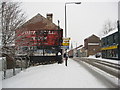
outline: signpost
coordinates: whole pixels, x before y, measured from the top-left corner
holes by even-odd
[[[62,44],[64,49],[69,49],[69,44],[70,38],[63,38],[63,43]]]
[[[62,45],[64,46],[62,46],[65,50],[65,54],[64,52],[65,57],[64,55],[65,60],[65,64],[67,67],[67,60],[68,56],[67,53],[67,49],[69,49],[69,44],[70,38],[63,38],[63,42]]]

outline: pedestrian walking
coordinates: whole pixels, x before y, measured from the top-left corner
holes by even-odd
[[[58,64],[62,63],[62,57],[60,52],[58,52]]]
[[[58,64],[62,63],[62,57],[61,52],[58,52],[57,55]]]
[[[67,66],[68,54],[66,53],[64,53],[65,63],[66,67]]]

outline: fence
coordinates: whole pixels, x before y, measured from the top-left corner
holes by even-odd
[[[16,60],[15,63],[15,67],[10,69],[7,69],[7,62],[6,57],[0,57],[0,73],[1,75],[0,76],[3,76],[1,77],[0,78],[3,79],[5,79],[11,77],[16,74],[20,72],[22,70],[26,68],[26,62],[23,60]]]
[[[4,78],[6,77],[6,72],[7,66],[6,57],[1,57],[0,60],[0,72],[2,75],[1,74],[2,78]]]

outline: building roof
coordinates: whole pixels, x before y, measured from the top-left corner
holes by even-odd
[[[103,36],[101,37],[103,38],[108,36],[116,32],[118,32],[118,29],[116,29]]]
[[[37,15],[32,18],[22,25],[19,29],[21,30],[22,29],[27,31],[28,30],[35,30],[33,31],[40,30],[57,30],[58,28],[58,26],[53,23],[46,18],[42,16],[42,15],[38,13]]]
[[[93,34],[92,35],[84,39],[84,40],[88,39],[92,37],[96,37],[99,38],[99,37]]]

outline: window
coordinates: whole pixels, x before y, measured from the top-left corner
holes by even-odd
[[[104,44],[106,47],[108,45],[108,41],[107,36],[104,40],[105,43]]]
[[[118,44],[118,33],[115,33],[114,36],[114,43],[117,44]]]
[[[23,52],[24,51],[28,50],[28,47],[22,47]]]
[[[109,35],[111,36],[108,36],[108,45],[112,45],[113,43],[113,35]]]
[[[104,38],[100,41],[103,41],[101,43],[103,48],[105,45],[105,40]]]

